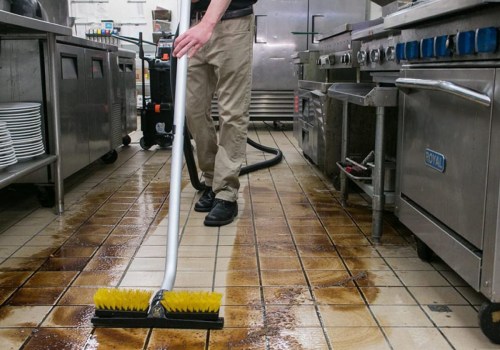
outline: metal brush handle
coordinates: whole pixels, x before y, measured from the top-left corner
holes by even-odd
[[[174,117],[173,132],[175,136],[173,144],[171,163],[170,186],[169,205],[168,224],[165,272],[161,290],[172,290],[175,282],[177,267],[180,203],[181,181],[183,158],[184,128],[185,122],[186,93],[188,62],[188,55],[187,53],[178,60],[177,67],[174,108]],[[190,0],[181,0],[179,31],[179,35],[189,30],[191,2]]]

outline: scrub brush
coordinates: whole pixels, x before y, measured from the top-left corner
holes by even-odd
[[[150,311],[149,305],[153,292],[145,290],[109,288],[100,288],[94,295],[94,302],[96,309],[96,316],[103,317],[147,317],[149,309],[152,317],[182,318],[202,320],[217,320],[223,294],[214,292],[194,291],[161,291],[155,297]]]

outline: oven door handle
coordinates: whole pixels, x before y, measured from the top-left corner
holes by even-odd
[[[487,107],[491,107],[491,100],[489,96],[478,92],[455,84],[451,82],[440,80],[432,80],[408,78],[398,78],[395,83],[397,87],[401,89],[402,92],[409,93],[404,89],[421,89],[445,92],[479,104]]]

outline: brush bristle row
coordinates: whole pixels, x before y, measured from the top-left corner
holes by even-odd
[[[161,302],[165,309],[169,312],[218,312],[221,306],[222,294],[214,292],[181,291],[168,291],[164,293],[163,299]]]
[[[147,311],[149,307],[149,303],[153,292],[145,290],[129,289],[105,288],[100,288],[94,295],[94,301],[96,309],[105,310],[134,311]]]

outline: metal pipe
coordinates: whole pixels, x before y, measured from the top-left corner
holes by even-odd
[[[60,148],[60,140],[61,136],[59,100],[59,86],[57,70],[56,55],[56,36],[52,33],[47,33],[47,44],[49,76],[50,96],[50,102],[51,104],[49,109],[51,114],[54,151],[57,159],[54,165],[55,206],[58,214],[62,214],[64,211],[64,193],[62,169],[62,162]]]
[[[376,127],[375,142],[374,161],[375,165],[372,176],[373,182],[372,213],[372,237],[375,243],[379,243],[382,234],[383,226],[383,212],[385,205],[384,185],[385,165],[384,152],[385,154],[384,135],[385,113],[385,107],[376,107]]]
[[[161,289],[164,290],[172,290],[174,285],[177,267],[178,241],[180,206],[181,178],[182,173],[183,157],[184,130],[185,120],[186,94],[188,63],[188,55],[184,54],[178,61],[177,65],[174,110],[174,122],[172,130],[175,136],[172,151],[170,182],[169,209],[168,221],[167,244],[167,250],[165,274]],[[190,22],[190,0],[181,1],[179,32],[181,34],[188,30]]]
[[[342,129],[341,152],[341,161],[345,162],[348,154],[349,140],[349,103],[345,99],[342,103],[343,108],[342,111]],[[341,202],[342,207],[347,205],[348,194],[347,183],[348,179],[346,174],[342,170],[340,173],[340,180]]]

